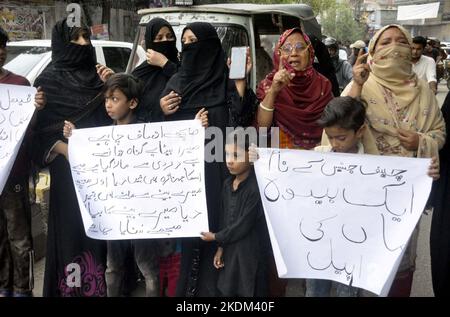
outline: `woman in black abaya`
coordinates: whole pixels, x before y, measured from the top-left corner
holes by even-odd
[[[141,99],[137,115],[139,120],[143,122],[155,122],[164,121],[164,116],[160,107],[159,99],[161,94],[170,78],[177,72],[178,66],[178,51],[176,47],[176,39],[174,31],[171,25],[165,20],[161,18],[154,18],[146,25],[145,40],[145,44],[147,52],[147,59],[131,73],[144,82],[144,93]]]
[[[440,163],[440,179],[434,182],[430,200],[433,206],[432,220],[430,236],[431,266],[432,280],[434,293],[436,297],[450,297],[450,209],[449,205],[450,197],[450,142],[449,138],[450,134],[450,93],[448,93],[441,109],[446,125],[446,132],[447,138],[443,148],[439,151]]]
[[[83,128],[111,124],[110,120],[106,113],[101,92],[103,83],[99,76],[106,80],[104,65],[96,70],[95,51],[89,40],[90,35],[88,27],[68,27],[65,19],[56,24],[52,32],[52,62],[36,80],[34,84],[43,88],[47,97],[47,106],[38,113],[37,122],[35,159],[40,165],[49,166],[51,178],[47,249],[43,296],[106,296],[106,288],[104,274],[106,266],[106,245],[104,241],[90,239],[86,236],[72,180],[70,168],[67,158],[67,141],[62,135],[64,119],[76,123],[77,127]]]
[[[335,70],[333,65],[327,48],[324,43],[313,34],[308,34],[312,45],[314,49],[315,57],[318,59],[313,64],[314,69],[327,78],[331,82],[333,95],[336,97],[340,96],[339,85],[336,76]]]
[[[228,76],[228,68],[226,62],[226,57],[215,29],[211,24],[203,22],[195,22],[188,25],[183,31],[181,61],[181,65],[178,71],[168,82],[161,99],[161,108],[167,121],[193,119],[195,115],[202,107],[208,111],[209,128],[219,128],[222,132],[222,142],[216,142],[217,146],[221,146],[223,151],[223,140],[226,126],[248,126],[252,123],[254,113],[251,109],[254,104],[254,95],[246,86],[246,80],[229,81]],[[212,243],[206,243],[197,238],[182,239],[182,254],[179,280],[177,287],[177,296],[217,296],[217,272],[213,265],[213,258],[217,247]],[[220,213],[220,197],[223,181],[228,174],[222,157],[220,162],[205,163],[205,181],[209,226],[209,231],[215,232],[218,228],[218,224]]]

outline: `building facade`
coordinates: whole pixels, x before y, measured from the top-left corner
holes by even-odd
[[[0,25],[9,33],[11,40],[51,39],[51,30],[56,22],[69,14],[67,11],[67,5],[74,1],[36,0],[2,0],[0,4]],[[134,40],[134,36],[139,22],[139,18],[137,14],[137,10],[142,8],[167,6],[171,4],[173,0],[136,0],[132,1],[128,0],[87,0],[82,2],[82,8],[89,26],[99,26],[106,23],[107,36],[109,40],[126,41],[130,42]]]
[[[435,2],[440,2],[439,12],[437,18],[431,19],[414,20],[398,21],[405,27],[410,31],[413,36],[420,35],[426,37],[435,37],[442,41],[450,41],[450,0],[395,0],[395,4],[398,6],[409,5],[414,5],[430,3]]]

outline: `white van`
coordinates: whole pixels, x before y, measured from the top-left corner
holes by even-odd
[[[51,40],[27,40],[7,43],[7,59],[5,63],[4,68],[17,74],[26,77],[33,86],[34,81],[51,61]],[[97,62],[104,65],[108,66],[116,72],[123,72],[125,71],[131,55],[133,44],[128,42],[107,41],[99,40],[91,40],[96,52]],[[146,60],[145,51],[139,47],[132,62],[135,66]]]
[[[145,25],[152,19],[158,17],[165,19],[173,26],[177,39],[177,45],[180,50],[181,32],[188,23],[195,22],[210,22],[216,29],[225,51],[229,57],[232,46],[250,46],[254,65],[250,80],[250,87],[255,88],[259,80],[265,76],[268,71],[268,65],[262,65],[271,60],[275,42],[284,30],[295,27],[301,27],[306,33],[316,35],[320,40],[321,36],[321,29],[310,6],[303,4],[282,4],[266,5],[239,3],[217,4],[159,8],[154,8],[139,10],[138,13],[141,17],[133,49],[133,53],[144,46]],[[135,68],[130,61],[126,72],[130,72]]]

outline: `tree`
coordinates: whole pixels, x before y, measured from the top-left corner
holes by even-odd
[[[340,4],[329,10],[325,11],[321,19],[323,34],[333,37],[343,42],[353,42],[360,39],[364,39],[365,31],[366,29],[364,25],[358,23],[354,18],[352,9],[344,4]]]
[[[304,3],[310,5],[316,15],[321,15],[327,10],[333,9],[336,5],[336,1],[334,0],[304,0],[299,2]]]

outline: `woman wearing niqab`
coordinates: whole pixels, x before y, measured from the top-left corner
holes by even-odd
[[[85,27],[68,27],[65,19],[56,23],[52,32],[52,62],[35,81],[34,85],[42,87],[47,97],[47,105],[37,116],[36,142],[37,148],[34,159],[42,166],[47,166],[51,174],[47,248],[43,296],[48,297],[71,297],[75,296],[88,297],[99,297],[106,296],[105,274],[106,262],[106,242],[91,239],[86,236],[76,195],[72,180],[70,167],[66,156],[58,152],[60,148],[67,148],[67,142],[62,133],[65,119],[74,122],[78,128],[84,128],[110,124],[111,120],[107,116],[101,91],[103,84],[96,71],[95,51],[89,40],[89,29]],[[74,42],[82,36],[87,45],[81,45]],[[71,274],[80,271],[79,279]],[[70,283],[79,280],[80,285]]]
[[[204,107],[208,112],[209,129],[216,128],[220,129],[224,138],[226,126],[250,126],[253,114],[250,110],[254,96],[248,88],[238,91],[237,84],[227,78],[229,72],[226,62],[226,56],[215,28],[210,23],[196,22],[187,25],[182,34],[191,29],[198,41],[183,45],[181,55],[181,65],[178,71],[169,81],[161,96],[163,97],[173,91],[181,95],[181,102],[177,111],[165,116],[167,121],[193,119],[198,111]],[[182,240],[182,252],[180,274],[177,289],[177,296],[217,296],[217,273],[212,263],[216,248],[216,244],[203,242],[199,238]],[[220,212],[220,196],[223,182],[228,174],[222,157],[221,162],[205,162],[205,184],[208,210],[209,230],[213,232],[218,229]],[[222,143],[216,143],[223,147],[224,143],[222,138]]]
[[[159,100],[161,94],[170,78],[177,72],[179,64],[178,57],[178,52],[176,45],[175,33],[170,23],[161,18],[154,18],[146,24],[145,41],[146,50],[151,49],[162,54],[167,58],[167,62],[162,68],[158,66],[152,65],[146,60],[131,73],[144,83],[144,93],[141,99],[137,115],[139,120],[143,122],[157,122],[164,121],[164,115],[161,110]],[[173,40],[159,41],[155,41],[157,35],[163,27],[167,27],[173,35]]]

